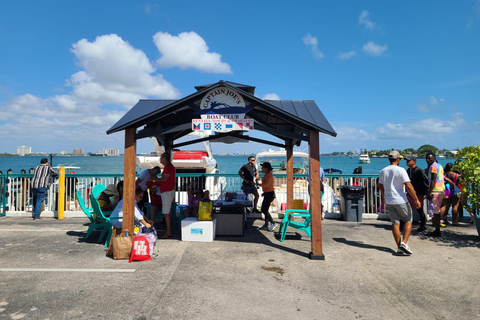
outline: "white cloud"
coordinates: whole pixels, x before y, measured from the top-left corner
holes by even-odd
[[[280,100],[280,97],[275,93],[267,93],[267,95],[266,93],[262,99],[265,100]]]
[[[179,91],[171,84],[165,80],[161,74],[154,74],[155,69],[143,51],[135,48],[115,34],[98,36],[93,43],[83,39],[74,44],[71,51],[75,54],[79,65],[85,69],[72,75],[68,84],[73,86],[74,93],[78,98],[104,103],[114,103],[130,107],[141,98],[149,96],[159,98],[175,98],[179,97]]]
[[[312,53],[316,59],[325,57],[324,56],[324,55],[318,48],[318,41],[316,37],[314,37],[308,33],[307,34],[307,35],[303,37],[303,39],[302,40],[305,45],[311,47]]]
[[[337,58],[340,60],[347,60],[357,55],[356,51],[352,51],[348,52],[342,52],[338,54]]]
[[[115,34],[98,36],[93,42],[83,39],[73,44],[71,49],[81,70],[72,75],[66,82],[66,89],[63,94],[43,98],[28,93],[14,97],[11,101],[0,106],[0,136],[14,136],[16,141],[25,141],[18,144],[34,145],[36,150],[60,151],[52,146],[52,140],[63,148],[96,145],[103,147],[112,146],[115,141],[122,137],[107,136],[104,132],[125,114],[125,108],[130,108],[142,98],[161,98],[170,99],[179,97],[179,90],[163,78],[152,65],[144,52],[135,48]]]
[[[386,139],[398,140],[410,138],[414,138],[423,140],[434,139],[436,140],[445,138],[448,135],[452,134],[464,126],[465,126],[465,121],[462,113],[455,113],[451,118],[451,120],[443,120],[436,118],[431,118],[423,119],[405,124],[397,124],[389,123],[377,129],[377,137],[379,140]]]
[[[422,112],[429,112],[434,110],[438,111],[437,108],[444,104],[445,100],[444,98],[440,98],[438,99],[434,96],[433,95],[429,97],[429,102],[427,103],[418,103],[416,107],[416,109]]]
[[[370,41],[363,46],[363,51],[367,54],[373,56],[379,56],[383,54],[387,49],[388,47],[387,45],[383,45],[375,44],[374,42]]]
[[[363,25],[365,28],[371,31],[375,29],[376,28],[376,24],[370,20],[369,15],[370,15],[368,11],[367,10],[363,10],[359,16],[359,25]]]
[[[337,135],[336,137],[326,136],[322,137],[322,139],[329,143],[333,145],[340,146],[346,146],[353,145],[357,142],[366,141],[370,141],[373,136],[366,131],[353,126],[334,126]]]
[[[153,37],[153,41],[162,55],[156,62],[157,65],[164,68],[169,68],[178,67],[182,69],[192,68],[202,72],[218,74],[231,74],[233,73],[229,64],[221,61],[221,55],[214,52],[208,52],[209,48],[203,38],[194,32],[182,32],[177,37],[165,32],[158,32]]]

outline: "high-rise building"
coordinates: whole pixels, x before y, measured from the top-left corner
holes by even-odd
[[[74,148],[72,152],[72,155],[85,155],[85,153],[83,149],[81,148]]]
[[[31,154],[31,147],[24,146],[20,146],[18,147],[17,148],[17,154],[21,156],[28,155],[26,154]]]
[[[110,156],[118,156],[119,154],[119,149],[115,149],[112,148],[108,149],[98,149],[97,155],[98,154],[104,154]]]

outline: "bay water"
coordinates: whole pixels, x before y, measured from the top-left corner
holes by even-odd
[[[123,156],[107,156],[103,157],[91,156],[55,156],[52,160],[54,167],[59,165],[81,167],[78,169],[73,169],[76,173],[83,174],[112,174],[123,173],[124,161]],[[386,167],[389,163],[387,158],[371,158],[371,164],[359,164],[358,157],[320,157],[321,167],[325,169],[332,168],[342,170],[344,174],[352,174],[355,168],[361,166],[363,174],[377,175],[382,168]],[[11,157],[0,157],[0,170],[5,174],[10,168],[13,173],[19,173],[23,168],[28,174],[29,168],[35,168],[44,156],[15,156]],[[224,156],[217,155],[215,158],[221,173],[237,173],[241,166],[247,163],[248,156]],[[427,167],[425,159],[418,158],[416,165],[423,169]],[[454,163],[455,159],[439,159],[439,163],[443,166],[450,162]],[[402,160],[399,166],[407,168],[406,161]]]

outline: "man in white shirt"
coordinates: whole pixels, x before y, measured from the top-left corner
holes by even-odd
[[[422,206],[416,194],[405,169],[398,166],[401,159],[399,152],[394,150],[390,152],[389,157],[390,165],[381,170],[379,177],[379,187],[381,194],[382,201],[385,205],[386,212],[388,213],[392,224],[392,230],[395,241],[397,245],[397,255],[411,255],[412,253],[407,243],[412,230],[412,209],[407,198],[405,191],[406,190],[414,200],[416,209]],[[400,220],[404,220],[405,224],[403,230],[403,240],[400,231]]]

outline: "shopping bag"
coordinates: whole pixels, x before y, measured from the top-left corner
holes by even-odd
[[[113,237],[111,240],[113,253],[113,257],[115,260],[124,259],[129,259],[131,254],[133,242],[133,235],[129,232],[126,229],[123,233],[118,236]]]
[[[157,239],[158,239],[157,234],[157,233],[154,227],[150,228],[144,228],[144,232],[142,235],[148,242],[149,244],[150,256],[153,257]]]
[[[197,221],[212,221],[212,217],[211,216],[213,204],[212,201],[206,200],[199,202],[198,217]]]
[[[147,261],[152,260],[151,255],[150,257],[149,243],[146,238],[142,235],[137,235],[133,240],[133,242],[129,263],[133,261]]]

